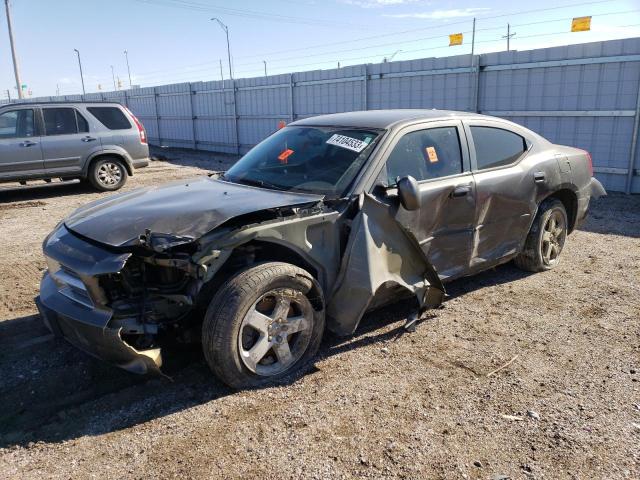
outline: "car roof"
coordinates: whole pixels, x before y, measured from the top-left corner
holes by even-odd
[[[295,126],[343,126],[367,128],[380,129],[386,129],[399,123],[417,120],[428,120],[447,119],[463,117],[477,117],[481,115],[475,113],[430,109],[391,109],[389,110],[377,110],[357,111],[340,113],[316,116],[295,121],[289,124]]]
[[[0,104],[0,108],[20,106],[27,106],[50,105],[59,105],[82,104],[95,104],[118,105],[123,105],[119,102],[115,101],[98,100],[94,101],[70,100],[65,101],[20,101]]]

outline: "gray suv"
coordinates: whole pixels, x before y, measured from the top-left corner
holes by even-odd
[[[18,181],[25,185],[27,180],[76,179],[88,180],[92,186],[101,191],[113,191],[122,187],[135,168],[147,166],[149,162],[149,151],[146,132],[140,121],[125,107],[118,103],[94,102],[48,102],[44,103],[14,103],[0,107],[0,182]]]

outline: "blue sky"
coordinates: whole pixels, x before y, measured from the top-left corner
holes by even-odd
[[[476,53],[506,50],[506,23],[512,24],[511,49],[523,50],[558,45],[640,36],[640,0],[579,1],[575,0],[539,0],[533,3],[508,0],[468,0],[446,1],[422,0],[195,0],[11,0],[14,30],[23,81],[35,96],[55,95],[57,86],[62,94],[81,93],[81,87],[74,47],[81,52],[87,92],[112,90],[111,64],[124,87],[128,86],[124,50],[128,50],[134,84],[148,86],[189,81],[220,79],[219,59],[223,59],[225,79],[228,72],[224,31],[209,18],[218,17],[229,26],[235,78],[264,75],[264,59],[270,74],[333,68],[340,62],[342,66],[378,62],[395,54],[395,60],[470,53],[472,18],[477,17]],[[16,95],[5,16],[2,8],[0,23],[0,95],[4,97],[6,88]],[[591,32],[569,33],[571,17],[593,15]],[[448,34],[464,33],[464,45],[448,47]]]

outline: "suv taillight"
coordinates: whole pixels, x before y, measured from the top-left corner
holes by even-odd
[[[147,144],[147,138],[146,131],[141,123],[137,118],[127,107],[123,107],[128,113],[132,118],[139,132],[140,140],[142,144]]]

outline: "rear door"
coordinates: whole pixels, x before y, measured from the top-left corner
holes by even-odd
[[[470,120],[464,122],[469,140],[473,173],[477,192],[477,202],[472,270],[480,270],[502,262],[516,254],[519,250],[528,232],[536,207],[535,201],[537,185],[534,176],[529,174],[529,168],[522,163],[529,151],[530,144],[523,135],[510,129],[504,123],[488,120]]]
[[[36,119],[36,109],[19,107],[14,109],[6,110],[0,113],[0,178],[18,176],[30,174],[35,175],[42,174],[44,170],[43,159]]]
[[[415,211],[408,211],[400,206],[396,214],[396,220],[413,233],[441,279],[448,280],[467,273],[471,256],[475,210],[476,194],[473,176],[470,171],[469,155],[464,130],[460,121],[451,120],[411,126],[401,130],[396,137],[386,160],[387,185],[395,185],[399,178],[410,175],[418,181],[421,198],[421,207]]]
[[[42,139],[42,146],[45,168],[48,174],[81,173],[88,156],[101,148],[100,142],[97,135],[93,134],[85,117],[74,108],[66,107],[43,107],[42,112],[44,128]]]

